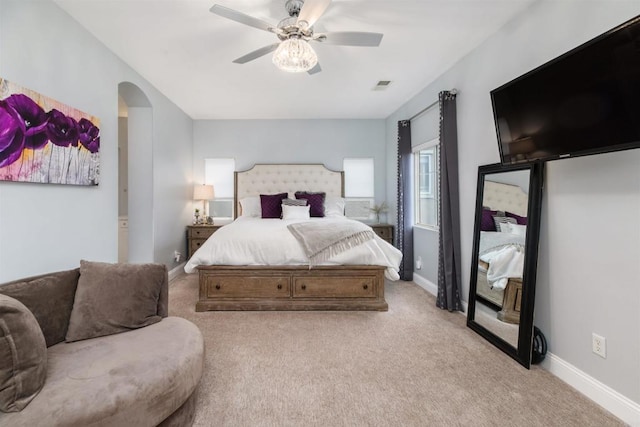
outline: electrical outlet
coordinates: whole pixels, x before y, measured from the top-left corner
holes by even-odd
[[[422,266],[422,260],[420,256],[416,259],[415,266],[416,270],[421,270]]]
[[[592,352],[604,358],[606,358],[606,341],[605,337],[603,337],[594,333],[592,335]]]
[[[175,262],[179,262],[181,257],[181,253],[177,251],[174,251],[174,258]]]

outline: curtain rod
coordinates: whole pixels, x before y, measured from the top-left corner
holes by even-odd
[[[438,105],[439,101],[440,100],[437,100],[421,110],[408,119],[410,121],[416,118],[427,111]],[[449,92],[456,96],[457,92],[457,89],[453,88],[455,89],[450,90]]]
[[[434,102],[421,110],[408,119],[410,121],[416,118],[427,111],[438,105],[439,101],[436,101]]]

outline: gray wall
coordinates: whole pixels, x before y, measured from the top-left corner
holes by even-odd
[[[235,158],[236,170],[249,169],[254,163],[324,163],[329,169],[342,170],[344,157],[373,157],[375,172],[375,192],[376,204],[385,200],[386,190],[386,163],[385,120],[195,120],[194,125],[194,181],[202,182],[204,174],[204,158]]]
[[[191,205],[193,193],[192,185],[193,161],[193,120],[182,111],[163,97],[163,102],[156,96],[150,96],[146,89],[144,89],[150,99],[153,107],[153,136],[154,140],[153,153],[153,180],[154,190],[153,194],[154,248],[154,262],[166,264],[170,268],[178,265],[173,258],[174,249],[182,253],[182,262],[186,257],[186,226],[192,222],[192,214]]]
[[[635,402],[640,401],[640,243],[640,151],[636,150],[551,162],[547,166],[538,269],[535,322],[547,336],[550,352]],[[592,1],[587,2],[536,2],[518,18],[512,21],[404,105],[387,119],[387,142],[388,200],[395,200],[396,164],[392,156],[396,143],[396,121],[407,118],[437,99],[438,91],[458,88],[458,117],[463,298],[468,296],[477,169],[480,165],[499,162],[489,91],[638,14],[638,3],[634,1]],[[602,359],[591,352],[591,335],[593,331],[607,338],[607,359]]]
[[[118,171],[119,175],[118,212],[119,216],[128,216],[128,117],[119,116],[118,119],[118,138],[119,154]]]
[[[134,263],[148,263],[154,261],[154,210],[153,153],[154,143],[152,135],[153,108],[147,107],[129,106],[128,111],[128,134],[129,146],[128,201],[129,210],[128,215],[128,261]]]
[[[113,262],[117,261],[118,203],[118,83],[129,80],[143,90],[153,106],[154,152],[154,176],[158,177],[154,183],[154,205],[153,223],[155,230],[154,260],[173,266],[172,249],[185,247],[184,227],[190,220],[189,189],[192,167],[192,122],[185,114],[106,48],[51,1],[16,1],[0,0],[0,76],[100,118],[101,122],[100,186],[88,187],[0,182],[0,282],[30,275],[77,267],[80,259]]]

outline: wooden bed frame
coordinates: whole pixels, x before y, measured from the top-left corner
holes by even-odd
[[[213,265],[199,267],[199,300],[196,304],[196,311],[219,310],[359,310],[388,311],[388,306],[384,298],[384,266],[357,265],[331,266],[246,266]],[[235,198],[236,214],[241,208],[239,202],[244,197],[287,192],[292,196],[296,191],[326,192],[327,196],[344,197],[344,172],[332,171],[321,164],[257,164],[249,170],[235,173]]]

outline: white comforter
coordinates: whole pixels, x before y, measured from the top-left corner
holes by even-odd
[[[240,217],[233,222],[218,229],[193,255],[184,268],[187,273],[194,273],[198,265],[309,265],[309,261],[300,244],[287,228],[290,223],[309,221],[309,219],[298,220],[265,219],[249,217]],[[384,275],[391,280],[399,280],[398,270],[402,257],[401,252],[387,242],[375,235],[375,238],[335,256],[321,265],[379,265],[387,267]],[[311,221],[325,221],[330,228],[332,221],[352,221],[343,217],[332,217],[328,218],[312,218]]]
[[[514,245],[510,245],[503,248],[489,252],[479,257],[481,260],[488,263],[489,267],[487,271],[487,279],[492,289],[498,289],[503,290],[506,288],[509,278],[517,278],[522,279],[524,264],[524,250]]]
[[[496,232],[481,232],[480,253],[479,259],[489,264],[487,271],[487,280],[492,289],[504,290],[508,282],[509,278],[517,278],[522,279],[524,264],[524,236],[515,234]]]

